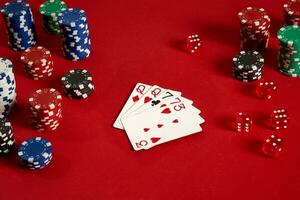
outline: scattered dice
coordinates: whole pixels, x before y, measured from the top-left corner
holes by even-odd
[[[191,53],[194,53],[199,50],[200,46],[201,46],[201,42],[199,36],[196,34],[188,36],[187,41],[186,48],[187,46],[187,51]]]
[[[276,89],[276,84],[272,81],[260,81],[257,85],[256,89],[256,93],[258,97],[265,99],[269,99],[273,96],[272,95]]]
[[[236,116],[235,122],[234,123],[234,127],[235,131],[240,132],[250,132],[250,130],[252,122],[250,115],[246,113],[239,112]]]
[[[283,142],[282,138],[279,137],[274,135],[271,135],[269,138],[264,141],[262,149],[263,153],[268,156],[272,158],[276,158],[277,157],[281,154],[283,146]]]
[[[286,129],[288,126],[288,114],[286,110],[284,109],[277,109],[279,110],[274,110],[271,115],[270,118],[270,124],[273,129],[277,130],[282,129]]]

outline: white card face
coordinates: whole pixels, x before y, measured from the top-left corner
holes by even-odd
[[[140,107],[126,116],[127,117],[133,116],[134,115],[145,111],[146,110],[156,107],[160,106],[162,102],[174,97],[180,96],[181,94],[181,92],[174,91],[170,90],[166,90],[162,92],[161,92],[157,97],[151,100],[151,102],[144,104]]]
[[[183,97],[177,97],[173,99],[174,100],[163,104],[157,109],[151,109],[151,111],[144,112],[127,118],[123,118],[122,122],[126,132],[132,145],[135,150],[148,149],[162,143],[178,138],[198,132],[202,130],[199,124],[199,115],[197,115],[200,111],[191,105],[184,101]]]
[[[146,84],[140,83],[138,83],[133,90],[124,106],[118,116],[113,125],[113,127],[121,129],[123,129],[123,126],[121,122],[121,118],[127,111],[130,108],[137,102],[138,102],[143,95],[151,88],[151,86]]]
[[[149,103],[160,94],[164,91],[166,90],[156,85],[153,85],[140,99],[140,100],[130,107],[126,112],[120,119],[125,118],[127,117],[144,105]]]

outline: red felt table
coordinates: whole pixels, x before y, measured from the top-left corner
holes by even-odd
[[[0,199],[123,199],[204,199],[208,200],[225,199],[260,199],[267,200],[299,199],[300,177],[299,91],[300,79],[285,77],[276,70],[276,58],[278,47],[276,32],[283,24],[282,9],[282,1],[250,0],[246,1],[232,0],[227,2],[219,0],[210,1],[188,0],[167,1],[157,0],[135,0],[67,1],[69,7],[78,7],[87,11],[93,48],[92,55],[86,60],[78,62],[69,61],[63,58],[60,47],[60,38],[44,33],[41,27],[41,18],[38,12],[38,8],[42,1],[30,1],[35,18],[40,45],[49,48],[54,56],[55,66],[55,75],[48,80],[34,81],[25,76],[19,57],[21,52],[14,52],[7,47],[7,40],[3,20],[0,21],[0,55],[13,61],[17,84],[18,106],[10,116],[17,144],[30,137],[41,136],[48,138],[52,142],[54,149],[54,157],[51,165],[40,171],[32,171],[21,168],[18,164],[16,153],[0,159]],[[184,96],[194,101],[194,105],[201,109],[206,122],[203,126],[204,132],[158,146],[150,150],[134,152],[124,132],[111,127],[136,82],[155,84],[183,92]],[[276,94],[269,102],[257,98],[253,92],[254,83],[249,84],[240,82],[232,78],[232,58],[239,50],[239,28],[237,12],[246,6],[264,7],[270,15],[272,22],[270,46],[265,55],[264,79],[275,80],[279,87]],[[28,98],[36,89],[44,87],[53,87],[62,92],[59,79],[67,71],[74,68],[86,68],[94,75],[96,92],[86,100],[63,99],[63,122],[56,133],[39,133],[31,128],[28,107]],[[285,138],[286,147],[282,156],[277,159],[266,158],[260,151],[261,140],[275,132],[269,129],[265,122],[271,110],[282,107],[288,109],[291,117],[291,122],[287,130],[276,132]],[[238,134],[229,129],[228,123],[237,111],[245,111],[251,113],[254,119],[253,131],[248,134]],[[203,46],[199,54],[191,55],[182,50],[187,34],[199,33],[203,41]]]

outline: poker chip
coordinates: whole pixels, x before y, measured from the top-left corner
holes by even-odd
[[[12,1],[5,4],[4,5],[1,11],[6,25],[8,38],[8,44],[10,48],[16,51],[23,51],[35,45],[37,41],[33,16],[32,17],[32,12],[28,3],[20,1]]]
[[[299,25],[300,19],[300,1],[298,0],[288,0],[283,6],[284,13],[284,17],[285,25]]]
[[[24,167],[35,170],[36,169],[41,169],[48,165],[52,159],[52,145],[49,141],[44,138],[40,137],[34,137],[36,138],[31,138],[21,143],[18,150],[18,155],[21,163]]]
[[[32,123],[33,127],[39,131],[53,131],[57,129],[59,125],[62,118],[62,97],[60,93],[56,90],[52,88],[42,88],[44,89],[40,89],[33,93],[33,94],[29,99],[29,107],[31,115]]]
[[[9,153],[12,149],[14,145],[15,142],[13,132],[12,127],[10,123],[5,116],[1,115],[0,116],[0,153],[1,155]]]
[[[62,48],[64,57],[68,59],[76,61],[77,60],[81,60],[86,58],[90,55],[91,51],[91,45],[90,36],[89,32],[87,19],[85,11],[75,8],[71,8],[63,11],[58,15],[58,22],[60,26],[60,29],[62,41]]]
[[[241,40],[240,44],[241,50],[250,51],[254,51],[263,52],[268,46],[269,39],[270,35],[270,19],[266,12],[263,8],[247,7],[237,14],[240,22],[240,36]]]
[[[237,79],[244,82],[248,82],[258,80],[261,78],[262,74],[262,70],[264,63],[264,59],[260,53],[256,51],[242,51],[233,57],[233,76]]]
[[[11,61],[7,59],[3,58],[0,58],[0,114],[4,115],[8,115],[11,110],[16,103],[16,86],[14,74],[12,68],[13,70],[13,65]]]
[[[43,47],[39,46],[37,47],[33,47],[28,49],[24,52],[23,52],[21,56],[21,60],[24,64],[24,69],[30,78],[37,80],[47,77],[51,76],[53,72],[54,68],[53,67],[53,60],[50,51]]]
[[[279,40],[280,46],[278,56],[278,68],[281,73],[287,76],[296,77],[300,76],[300,40],[299,36],[300,32],[300,27],[295,25],[291,26],[287,26],[283,27],[277,32],[277,36]]]
[[[61,79],[62,84],[65,92],[70,98],[81,99],[87,98],[94,90],[94,85],[92,81],[92,76],[87,70],[83,69],[73,69],[66,73]]]
[[[39,11],[42,16],[43,25],[43,29],[47,32],[53,34],[60,34],[60,29],[58,21],[58,14],[67,9],[67,6],[65,2],[58,0],[49,0],[40,5]]]

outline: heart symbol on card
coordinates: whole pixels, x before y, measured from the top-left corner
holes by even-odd
[[[161,108],[166,106],[166,104],[163,104],[160,106]]]
[[[176,119],[171,122],[173,123],[178,123],[179,122],[178,119]]]
[[[147,128],[142,129],[145,131],[143,132],[147,132],[151,129]]]
[[[166,114],[170,114],[171,112],[172,111],[168,108],[166,108],[160,113]]]
[[[133,97],[132,98],[133,102],[135,102],[139,100],[139,96],[137,95]]]
[[[153,99],[147,96],[146,98],[145,96],[144,103],[147,103]]]
[[[154,143],[158,142],[161,138],[156,137],[152,137],[154,138],[151,138],[151,142]]]
[[[160,128],[164,125],[162,124],[157,124],[157,127]]]

